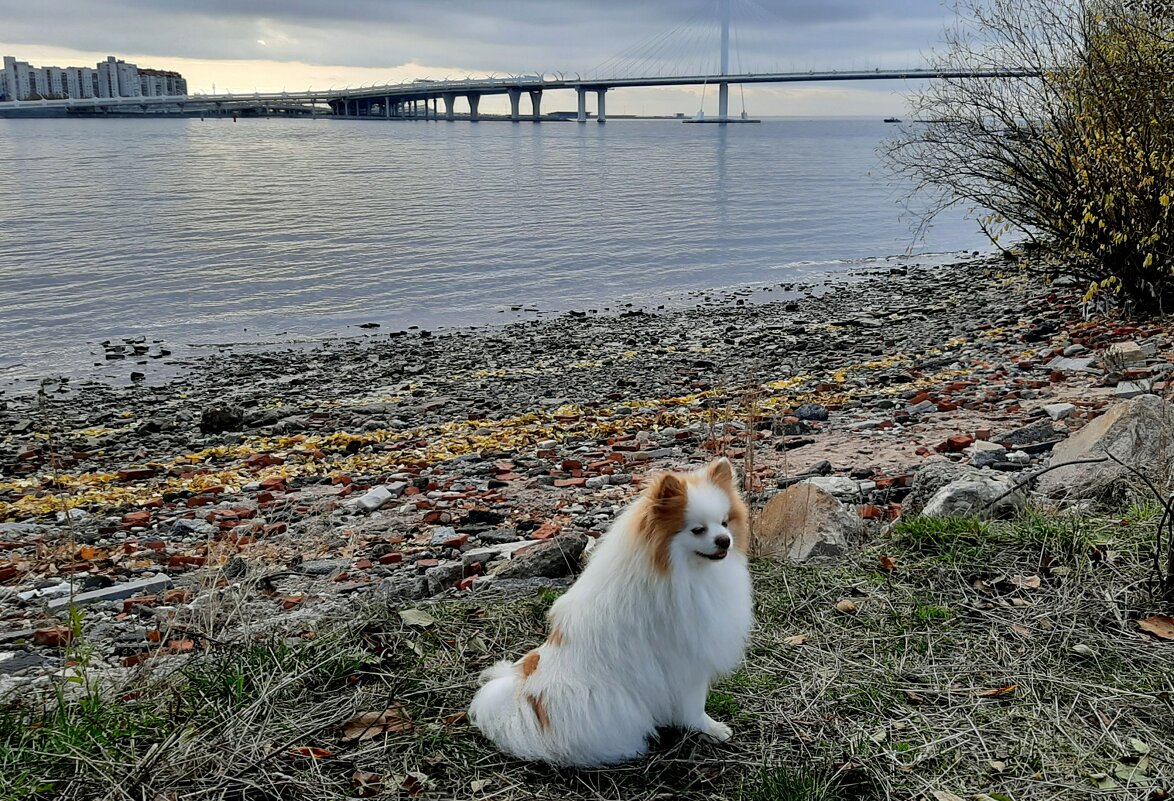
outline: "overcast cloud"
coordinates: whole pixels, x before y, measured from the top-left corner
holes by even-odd
[[[237,88],[280,89],[286,86],[371,82],[387,77],[534,72],[588,74],[603,63],[609,72],[671,73],[717,65],[716,0],[100,0],[55,0],[51,3],[0,0],[0,49],[36,64],[49,57],[103,53],[137,57],[144,66],[182,69],[195,88],[208,89],[233,61]],[[734,0],[735,42],[731,72],[916,66],[937,41],[952,13],[940,0]],[[766,106],[754,113],[786,113],[801,101],[798,113],[867,113],[894,106],[895,84],[862,84],[858,86],[800,86],[746,91]],[[624,93],[629,102],[652,103],[657,112],[662,101],[677,107],[695,92]]]

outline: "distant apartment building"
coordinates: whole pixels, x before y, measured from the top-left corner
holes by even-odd
[[[5,56],[0,74],[0,101],[72,98],[70,99],[175,96],[188,94],[186,81],[178,72],[152,69],[139,69],[137,65],[110,56],[94,68],[84,67],[33,67],[10,56]]]

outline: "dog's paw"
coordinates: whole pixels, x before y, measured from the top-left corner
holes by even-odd
[[[719,743],[723,743],[731,739],[733,731],[728,725],[714,720],[707,716],[699,730],[703,737],[710,742]]]

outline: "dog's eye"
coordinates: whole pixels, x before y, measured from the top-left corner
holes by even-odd
[[[694,535],[703,535],[706,531],[706,526],[699,526],[695,527],[691,530]]]
[[[729,521],[728,519],[722,521],[721,525],[723,526],[721,527],[728,527]]]

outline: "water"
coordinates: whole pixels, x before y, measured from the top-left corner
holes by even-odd
[[[102,360],[101,340],[142,335],[175,348],[209,342],[259,342],[334,335],[371,320],[389,329],[505,321],[515,305],[552,311],[658,299],[692,289],[789,280],[801,272],[842,270],[861,259],[913,252],[949,252],[986,247],[975,225],[959,216],[943,219],[920,241],[901,202],[904,191],[885,176],[875,149],[895,128],[878,120],[769,120],[757,125],[701,126],[669,121],[612,121],[608,123],[396,122],[252,119],[0,120],[0,381],[49,374],[84,374]],[[133,366],[119,363],[113,372],[125,379]]]

